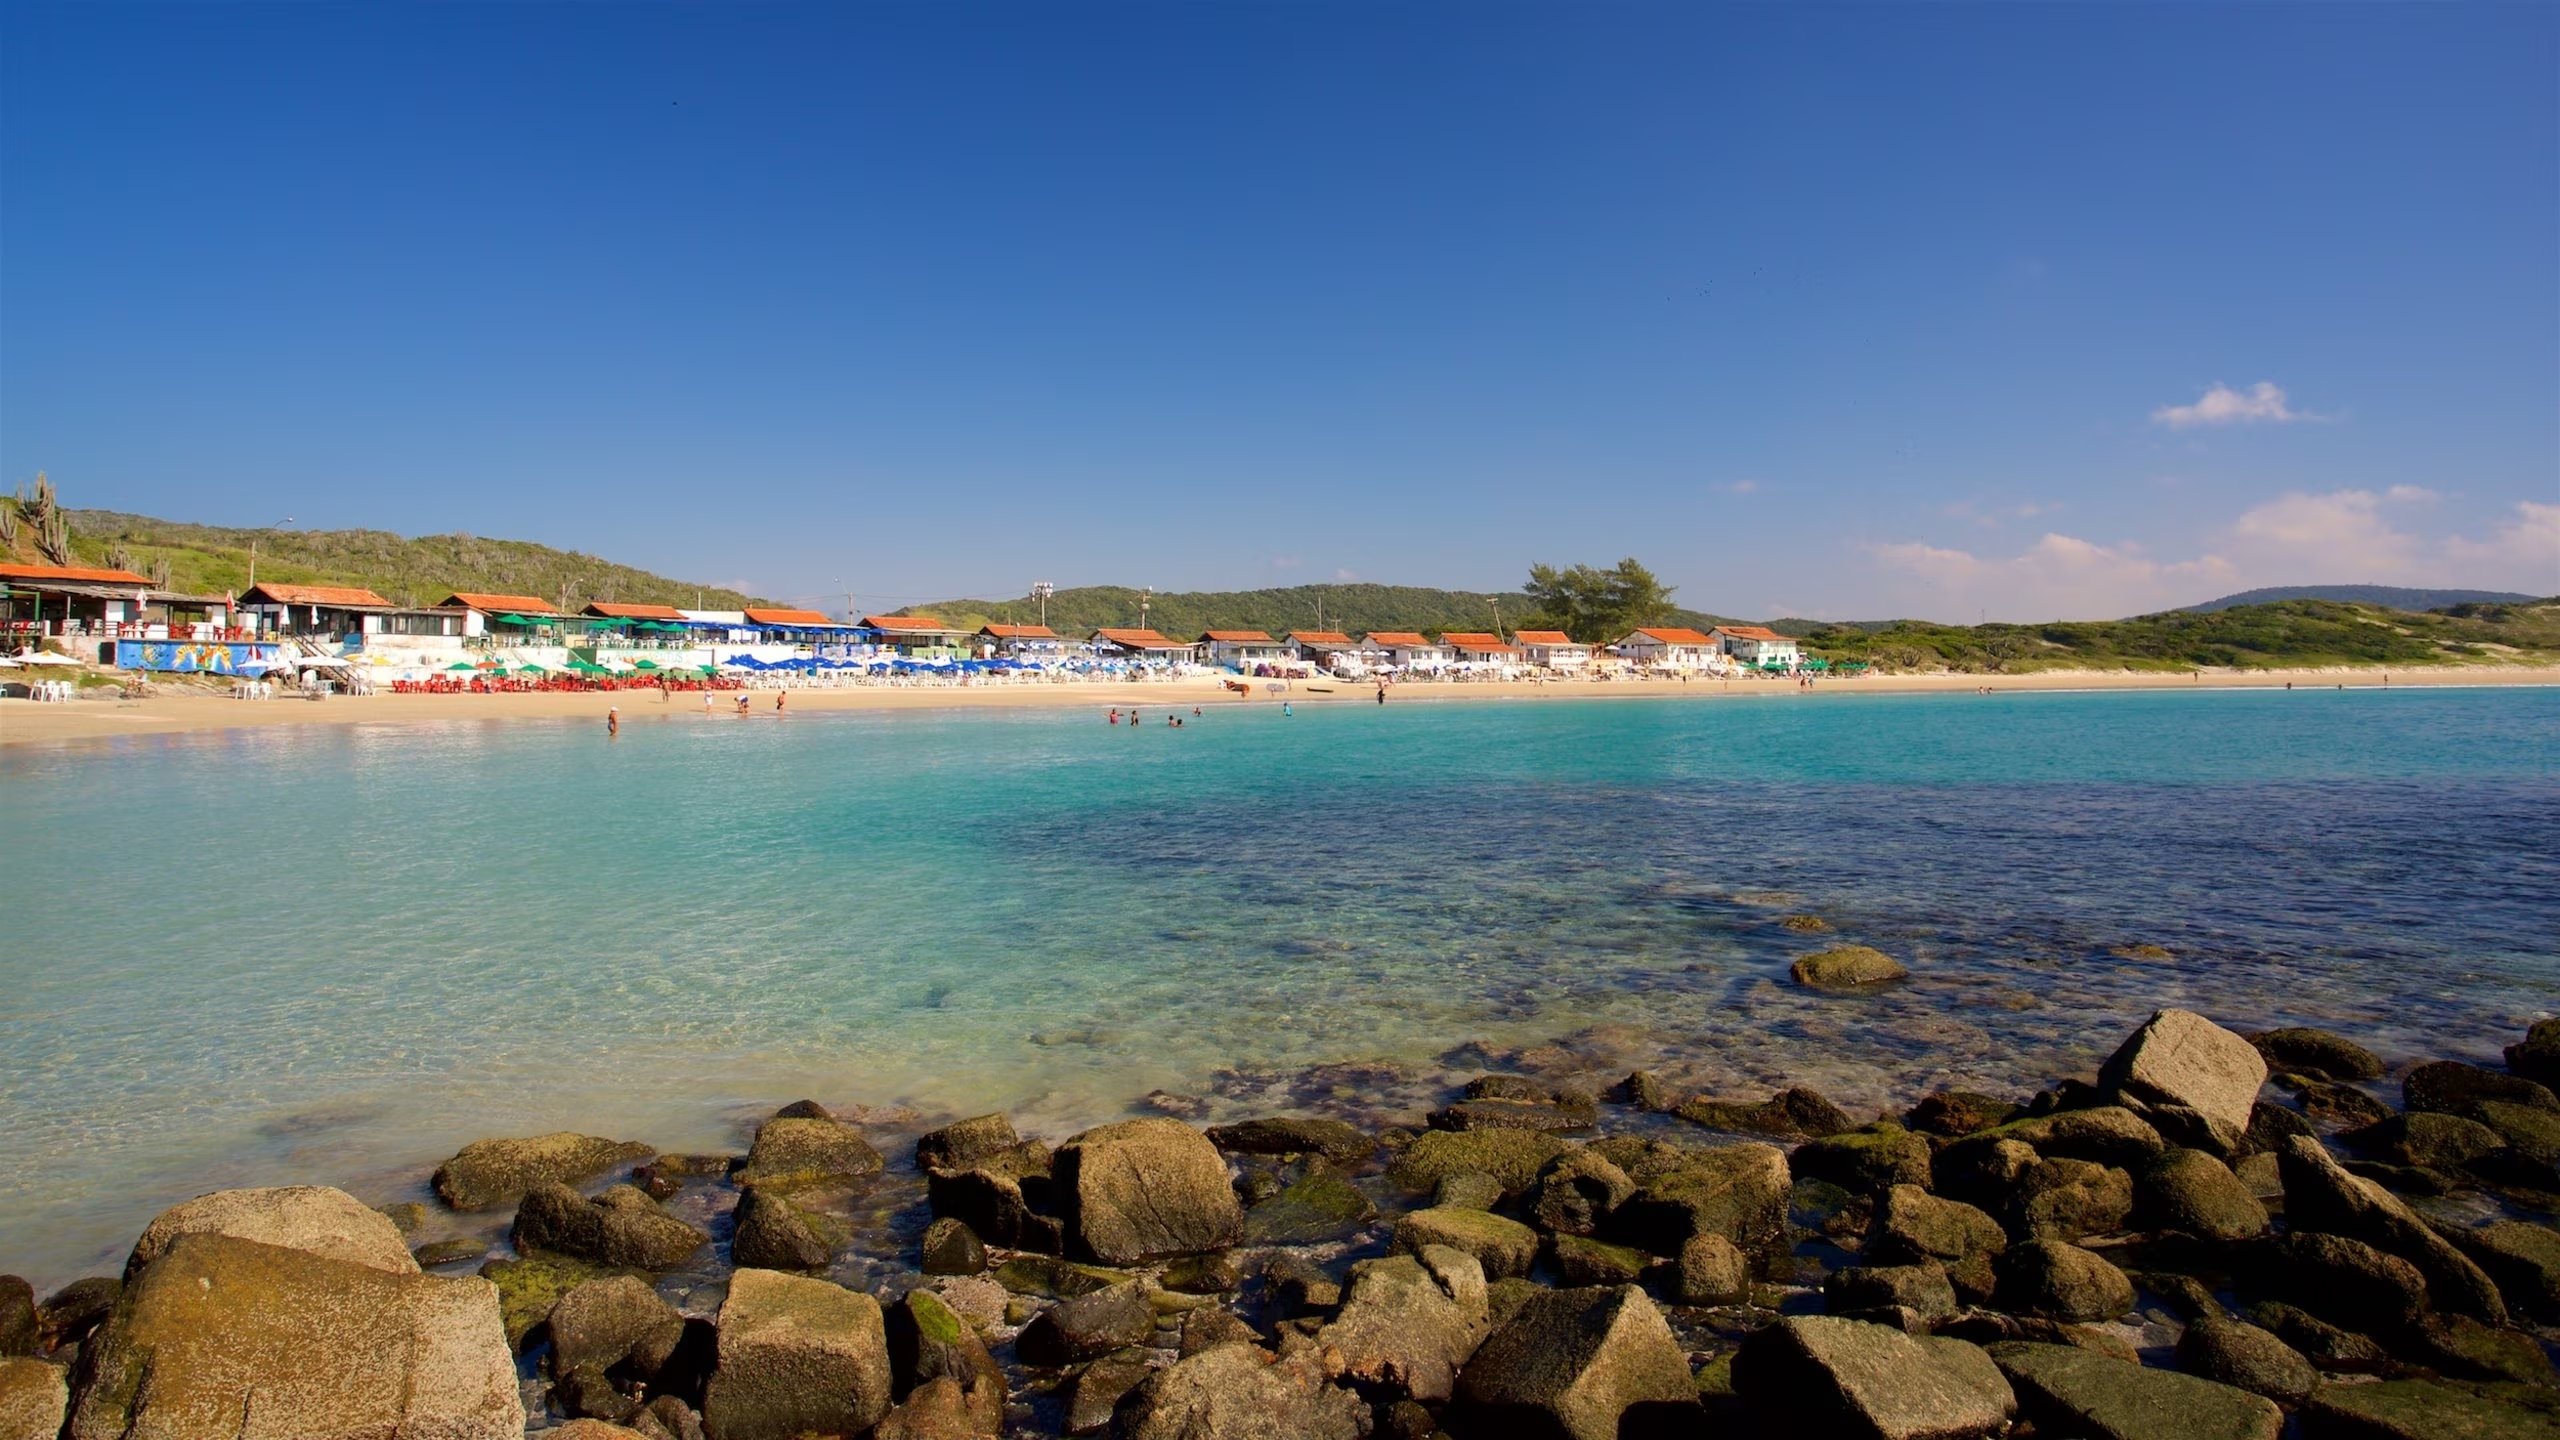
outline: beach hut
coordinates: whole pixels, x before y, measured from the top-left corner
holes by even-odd
[[[1017,661],[1034,662],[1055,662],[1065,658],[1072,644],[1047,625],[1029,625],[989,623],[976,632],[981,652]]]
[[[454,592],[438,603],[436,608],[458,612],[462,619],[461,635],[467,640],[482,637],[492,642],[511,645],[556,644],[567,617],[551,604],[531,595],[467,592]]]
[[[971,632],[956,628],[931,615],[867,615],[861,618],[861,627],[879,632],[882,643],[892,646],[898,653],[914,658],[942,655],[956,657],[971,647]]]
[[[1282,663],[1294,658],[1291,647],[1260,630],[1210,630],[1202,633],[1193,643],[1194,648],[1208,663],[1243,670],[1258,664]]]
[[[1443,668],[1454,660],[1455,652],[1445,645],[1429,641],[1420,632],[1369,632],[1366,637],[1368,644],[1384,652],[1388,663],[1398,667],[1425,669]]]
[[[1496,634],[1480,632],[1446,632],[1441,638],[1441,644],[1453,652],[1457,663],[1471,665],[1516,666],[1524,660],[1523,652]]]
[[[1768,668],[1790,668],[1801,658],[1798,642],[1762,626],[1718,626],[1714,632],[1714,640],[1720,652],[1744,664]]]
[[[1553,670],[1576,671],[1589,668],[1593,660],[1593,647],[1573,641],[1565,632],[1553,630],[1520,630],[1513,637],[1528,664]]]
[[[1090,641],[1097,654],[1108,659],[1168,662],[1188,661],[1196,655],[1195,644],[1165,636],[1152,629],[1124,628],[1102,628],[1093,631]]]
[[[1645,627],[1634,630],[1612,647],[1616,653],[1640,665],[1673,670],[1693,670],[1707,668],[1719,649],[1714,638],[1695,629],[1680,627]]]

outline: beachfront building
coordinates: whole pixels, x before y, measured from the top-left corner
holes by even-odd
[[[459,611],[463,622],[461,634],[467,644],[476,640],[487,646],[560,646],[570,619],[548,602],[534,596],[456,591],[440,602],[438,608]]]
[[[1674,627],[1647,627],[1635,630],[1612,647],[1614,652],[1642,666],[1676,670],[1694,670],[1714,667],[1719,650],[1715,638],[1690,628]]]
[[[860,629],[817,611],[805,609],[750,607],[741,612],[746,625],[756,633],[758,643],[773,645],[802,645],[841,644],[855,637]]]
[[[1792,668],[1800,662],[1800,650],[1797,641],[1760,626],[1720,626],[1713,633],[1721,653],[1745,664],[1767,668]]]
[[[1193,644],[1206,663],[1245,671],[1256,665],[1287,663],[1295,658],[1289,646],[1260,630],[1210,630],[1202,633]]]
[[[680,610],[668,605],[615,602],[593,602],[584,607],[577,618],[584,633],[581,638],[589,649],[604,648],[657,650],[690,648],[693,643],[693,627]]]
[[[367,632],[382,633],[386,618],[400,616],[397,633],[461,636],[462,616],[447,610],[409,611],[367,588],[262,582],[241,594],[238,610],[247,627],[265,636],[360,646]]]
[[[1193,642],[1178,640],[1163,635],[1152,629],[1120,628],[1103,628],[1093,631],[1089,641],[1097,655],[1105,659],[1181,663],[1191,661],[1197,653]]]
[[[1576,671],[1589,668],[1594,660],[1593,647],[1573,641],[1565,632],[1552,630],[1522,630],[1515,632],[1514,638],[1529,665],[1560,671]]]
[[[973,643],[973,633],[953,627],[931,615],[865,615],[860,622],[861,627],[879,632],[879,643],[911,658],[964,657],[971,651]]]
[[[1445,667],[1454,660],[1454,652],[1448,646],[1429,641],[1419,632],[1371,632],[1365,637],[1368,645],[1382,652],[1387,663],[1396,667],[1430,669]]]
[[[984,658],[1000,657],[1025,662],[1052,663],[1066,659],[1072,647],[1070,642],[1046,625],[1027,625],[988,623],[977,632],[979,650]]]
[[[1505,641],[1498,634],[1479,632],[1446,632],[1441,638],[1441,643],[1452,651],[1458,664],[1466,665],[1518,666],[1524,658],[1520,649]]]

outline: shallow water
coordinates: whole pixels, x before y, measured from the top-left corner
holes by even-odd
[[[113,1265],[142,1223],[171,1201],[223,1185],[329,1181],[385,1201],[469,1138],[571,1127],[694,1149],[736,1144],[742,1119],[799,1096],[944,1114],[1004,1107],[1044,1134],[1123,1114],[1159,1087],[1220,1116],[1285,1104],[1397,1113],[1487,1060],[1605,1077],[1647,1063],[1701,1089],[1752,1092],[1803,1080],[1867,1110],[1952,1082],[2019,1093],[2093,1063],[2154,1005],[2186,1004],[2237,1026],[2327,1023],[2387,1054],[2487,1057],[2560,999],[2560,691],[2360,691],[1917,696],[1782,695],[1718,702],[1616,700],[1216,709],[1182,729],[1111,727],[1084,711],[637,717],[611,744],[591,725],[327,726],[136,741],[0,757],[0,1235],[0,1268],[51,1283]],[[1878,945],[1912,965],[1914,981],[1880,997],[1809,997],[1784,981],[1793,957],[1844,940]],[[1781,928],[1797,912],[1829,920],[1827,936]]]

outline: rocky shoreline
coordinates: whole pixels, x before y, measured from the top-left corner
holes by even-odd
[[[1151,1097],[1161,1113],[1043,1143],[996,1114],[928,1128],[915,1116],[798,1101],[761,1122],[745,1155],[685,1155],[574,1133],[475,1142],[434,1172],[435,1200],[374,1209],[328,1187],[219,1191],[168,1210],[141,1234],[124,1269],[44,1296],[0,1276],[0,1440],[301,1436],[715,1440],[1110,1435],[1139,1439],[1567,1436],[2058,1437],[2560,1437],[2560,1020],[2536,1025],[2495,1069],[2437,1060],[2393,1072],[2348,1038],[2302,1028],[2242,1036],[2187,1011],[2160,1010],[2097,1070],[2020,1099],[1942,1091],[1869,1121],[1804,1088],[1763,1097],[1688,1096],[1641,1070],[1600,1091],[1544,1074],[1485,1073],[1404,1124],[1365,1126],[1302,1112],[1198,1129],[1175,1096]]]

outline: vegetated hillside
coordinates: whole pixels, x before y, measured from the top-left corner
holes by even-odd
[[[2550,663],[2560,659],[2560,598],[2515,604],[2466,604],[2431,613],[2322,600],[2292,600],[2205,612],[2177,611],[2113,621],[1953,626],[1906,620],[1871,629],[1846,625],[1821,627],[1805,638],[1810,650],[1828,659],[1864,659],[1881,669],[2005,673],[2060,669],[2304,668],[2349,665],[2407,665],[2507,661]]]
[[[1171,592],[1154,594],[1148,603],[1146,624],[1167,635],[1188,638],[1209,629],[1259,629],[1276,636],[1295,630],[1327,629],[1358,635],[1370,631],[1491,631],[1495,626],[1497,600],[1506,631],[1531,611],[1532,601],[1521,593],[1462,592],[1432,588],[1345,583],[1235,592]],[[1064,635],[1082,635],[1101,627],[1134,627],[1140,624],[1140,592],[1132,588],[1099,586],[1059,590],[1047,601],[1047,623]],[[959,599],[912,607],[908,613],[930,614],[952,624],[974,627],[988,621],[1033,623],[1042,615],[1040,601],[1029,596],[1010,600]],[[1727,622],[1698,612],[1680,611],[1667,624],[1705,627]]]
[[[432,605],[455,591],[530,594],[574,610],[596,599],[732,610],[756,602],[738,592],[686,583],[589,555],[522,541],[496,540],[458,534],[407,538],[378,530],[251,530],[214,527],[99,510],[70,510],[74,563],[121,566],[151,576],[166,564],[168,588],[198,594],[235,593],[248,587],[250,540],[257,540],[257,578],[266,581],[364,586],[397,604]]]
[[[2466,603],[2514,603],[2531,601],[2537,597],[2511,592],[2458,589],[2425,589],[2375,585],[2334,585],[2328,586],[2273,587],[2253,589],[2184,608],[2186,612],[2207,613],[2242,606],[2292,600],[2329,600],[2414,612],[2438,610]]]

